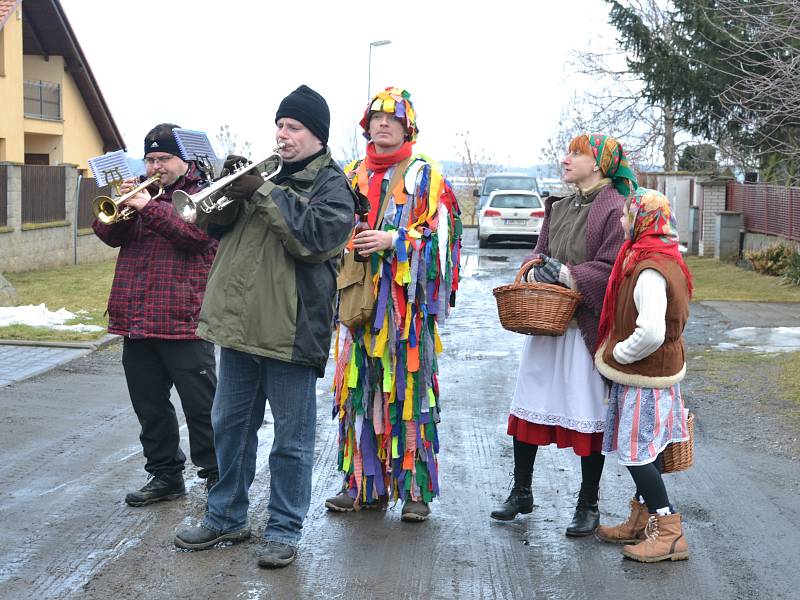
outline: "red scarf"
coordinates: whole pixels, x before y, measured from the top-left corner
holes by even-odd
[[[645,235],[634,241],[629,239],[624,242],[618,254],[611,272],[605,294],[599,325],[597,348],[599,348],[612,333],[617,301],[622,281],[631,274],[637,264],[646,259],[652,259],[658,261],[674,261],[679,264],[686,278],[687,285],[690,297],[693,289],[692,278],[680,252],[677,242],[671,243],[665,243],[664,239],[656,235]]]
[[[375,228],[381,196],[381,185],[387,170],[412,155],[412,143],[406,141],[397,151],[386,154],[381,154],[377,153],[374,142],[370,142],[367,146],[367,152],[365,162],[367,170],[371,172],[368,183],[368,197],[370,208],[368,215],[368,221],[371,228]]]

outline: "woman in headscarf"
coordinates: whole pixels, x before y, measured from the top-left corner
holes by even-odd
[[[567,536],[590,535],[599,525],[598,492],[604,461],[601,450],[606,417],[607,385],[594,367],[592,358],[596,345],[599,320],[608,278],[624,237],[619,225],[625,198],[636,190],[637,182],[620,143],[614,138],[599,134],[583,134],[574,138],[563,161],[564,181],[577,186],[577,193],[563,198],[548,199],[539,240],[532,256],[540,263],[527,273],[528,280],[563,285],[581,293],[583,298],[565,334],[559,337],[529,336],[525,341],[508,423],[508,434],[513,436],[514,458],[514,484],[508,499],[490,514],[496,520],[511,520],[518,514],[531,513],[533,505],[531,484],[534,463],[539,446],[555,443],[559,448],[570,448],[581,457],[582,480],[575,513],[566,531]]]
[[[599,333],[600,347],[594,357],[598,370],[612,382],[602,453],[617,452],[620,463],[627,467],[636,485],[630,515],[624,523],[613,527],[598,526],[597,537],[604,541],[624,544],[623,555],[642,562],[688,559],[688,547],[682,529],[680,516],[670,503],[657,462],[658,455],[671,443],[688,440],[687,414],[683,404],[680,387],[686,368],[683,332],[689,313],[692,279],[678,248],[677,224],[667,198],[657,191],[640,188],[624,209],[622,220],[625,241],[611,273],[601,317]]]
[[[330,511],[351,512],[366,508],[385,508],[389,500],[402,500],[401,520],[408,522],[423,521],[430,515],[429,503],[439,492],[437,455],[439,450],[438,428],[440,403],[437,356],[442,349],[438,331],[450,310],[458,284],[461,227],[458,204],[450,186],[434,162],[411,151],[418,132],[415,112],[407,90],[389,87],[372,98],[360,123],[368,142],[366,158],[354,162],[345,169],[355,190],[369,201],[368,228],[353,237],[353,251],[364,256],[373,278],[376,302],[373,318],[360,326],[340,326],[336,338],[333,415],[339,422],[338,468],[344,473],[342,490],[324,503]]]

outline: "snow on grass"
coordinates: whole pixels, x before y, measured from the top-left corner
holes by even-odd
[[[76,319],[77,315],[63,308],[54,312],[48,310],[44,304],[12,307],[0,307],[0,327],[15,325],[25,325],[53,329],[61,331],[86,332],[99,332],[105,328],[96,325],[80,324],[65,325],[66,322]]]

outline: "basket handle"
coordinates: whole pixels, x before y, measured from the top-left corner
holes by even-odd
[[[521,280],[528,272],[531,268],[540,264],[541,260],[537,257],[523,264],[516,275],[514,283],[519,284]]]

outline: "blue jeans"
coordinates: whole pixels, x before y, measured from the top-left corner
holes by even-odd
[[[228,349],[221,348],[219,379],[211,415],[220,480],[208,493],[208,511],[202,525],[223,533],[247,527],[249,501],[248,492],[255,476],[258,441],[257,433],[263,422],[266,403],[268,399],[274,419],[274,439],[269,458],[270,480],[269,520],[264,531],[264,539],[296,546],[301,534],[302,524],[310,505],[312,471],[314,452],[316,416],[316,371],[313,367],[298,365]]]

